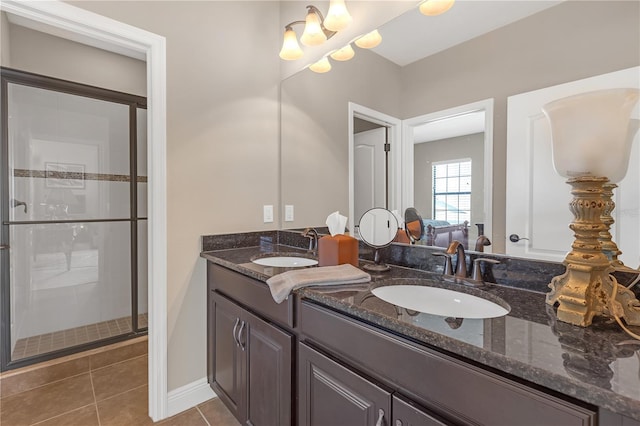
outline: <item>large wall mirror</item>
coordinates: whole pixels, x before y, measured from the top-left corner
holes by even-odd
[[[506,197],[507,98],[517,94],[640,65],[640,8],[637,2],[615,1],[567,2],[511,1],[458,1],[450,11],[440,17],[443,21],[430,21],[413,9],[379,28],[385,46],[387,27],[399,34],[398,25],[411,14],[413,25],[430,26],[441,32],[430,39],[419,39],[419,31],[407,24],[401,24],[406,35],[403,50],[410,49],[411,43],[428,44],[435,39],[457,37],[448,48],[407,63],[397,63],[373,51],[358,49],[354,58],[346,62],[332,62],[333,69],[323,75],[304,70],[282,81],[281,94],[281,205],[295,205],[295,220],[280,223],[282,228],[298,228],[308,226],[323,226],[328,213],[338,210],[347,215],[350,210],[350,140],[354,126],[349,105],[356,104],[400,120],[405,124],[428,116],[447,118],[446,112],[492,99],[487,109],[491,115],[492,136],[480,131],[451,138],[493,142],[483,146],[483,174],[482,209],[488,214],[480,219],[470,218],[470,231],[477,232],[476,222],[484,222],[491,234],[492,252],[502,253],[509,242],[505,227]],[[412,161],[441,162],[434,153],[422,154],[423,148],[436,148],[429,142],[414,145],[413,159],[407,153],[406,130],[400,140],[391,140],[393,176],[389,208],[401,210],[415,206],[425,218],[431,217],[433,206],[415,196],[416,179],[422,179]],[[464,39],[465,29],[445,20],[457,18],[455,13],[470,13],[468,7],[491,8],[498,16],[510,7],[531,7],[529,15],[506,25],[500,23],[490,31],[470,39]],[[349,217],[348,227],[352,228],[359,218]],[[472,14],[465,22],[474,23]],[[491,146],[492,152],[484,152],[486,146]],[[489,181],[488,191],[483,190]]]

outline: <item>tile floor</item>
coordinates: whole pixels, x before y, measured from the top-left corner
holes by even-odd
[[[32,366],[21,372],[16,371],[4,373],[0,376],[0,426],[140,426],[154,424],[147,414],[148,401],[146,337],[131,342],[113,345],[113,349],[91,351],[85,356],[73,356],[59,362],[54,362],[42,368]],[[240,425],[218,399],[213,399],[156,424],[167,426],[236,426]]]

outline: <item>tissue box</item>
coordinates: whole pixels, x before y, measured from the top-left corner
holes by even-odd
[[[319,239],[318,252],[319,257],[318,261],[320,266],[332,266],[349,263],[357,267],[359,265],[358,258],[358,240],[350,236],[340,235],[342,234],[334,236],[325,236]]]

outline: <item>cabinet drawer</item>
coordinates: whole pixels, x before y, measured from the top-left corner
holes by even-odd
[[[453,419],[457,422],[490,425],[539,425],[544,424],[586,426],[595,425],[597,415],[594,411],[544,393],[424,347],[417,345],[314,304],[302,301],[299,324],[301,332],[311,340],[324,347],[349,363],[375,377],[387,377],[396,390],[407,392],[410,396],[442,416]]]
[[[254,312],[258,313],[267,318],[282,325],[294,328],[294,295],[290,295],[288,299],[279,304],[275,303],[272,297],[269,289],[266,283],[247,277],[236,272],[210,262],[207,262],[207,277],[210,289],[218,291]]]

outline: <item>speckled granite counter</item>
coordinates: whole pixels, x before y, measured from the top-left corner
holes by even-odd
[[[489,285],[485,291],[506,301],[512,307],[508,316],[492,319],[465,319],[461,322],[421,313],[412,312],[385,302],[372,295],[370,290],[381,285],[416,284],[422,279],[433,280],[433,285],[440,286],[441,282],[436,274],[403,267],[393,267],[391,272],[372,276],[372,283],[348,289],[338,287],[308,288],[296,291],[299,296],[430,346],[530,382],[640,421],[640,344],[632,342],[614,323],[598,320],[592,327],[582,328],[556,321],[555,311],[544,303],[544,293],[498,285]],[[274,252],[292,252],[305,253],[305,250],[276,243],[283,242],[274,235],[253,237],[236,246],[203,244],[202,258],[262,281],[286,269],[259,266],[249,261],[256,255]],[[633,327],[636,333],[640,332],[640,327]],[[460,287],[456,290],[466,291],[466,287]],[[447,282],[447,287],[456,285]]]

